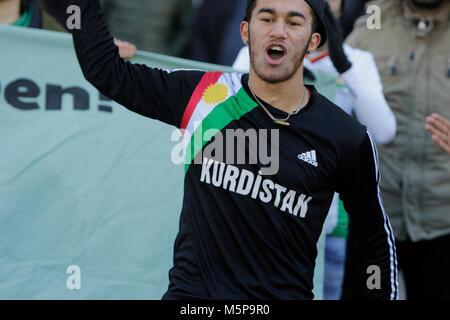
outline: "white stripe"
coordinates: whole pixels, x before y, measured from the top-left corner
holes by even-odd
[[[395,250],[395,245],[393,245],[394,238],[392,228],[388,217],[385,211],[382,199],[381,192],[379,185],[381,180],[381,173],[379,169],[377,150],[373,139],[369,131],[367,131],[372,145],[372,149],[373,149],[377,175],[378,179],[377,187],[378,191],[378,197],[381,209],[382,209],[385,223],[384,225],[386,233],[388,234],[388,242],[390,246],[391,264],[391,276],[392,288],[391,299],[398,299],[398,272],[397,259]]]
[[[176,68],[178,69],[173,69],[169,70],[165,69],[160,69],[166,71],[167,73],[171,73],[181,71],[193,71],[208,72],[205,70],[200,69],[186,68]]]
[[[397,263],[396,255],[394,251],[395,249],[392,240],[394,239],[392,229],[390,224],[389,219],[385,211],[383,204],[380,190],[379,185],[381,179],[381,175],[379,169],[378,162],[378,158],[377,154],[376,147],[369,131],[367,130],[368,135],[371,143],[374,159],[375,167],[375,174],[377,178],[377,185],[378,197],[379,203],[383,213],[384,223],[384,228],[388,236],[387,239],[390,247],[389,251],[390,255],[391,281],[391,300],[398,299],[398,274]]]
[[[312,160],[315,161],[317,160],[316,155],[316,151],[314,150],[311,151],[312,156]]]
[[[218,104],[206,104],[202,98],[195,108],[187,125],[184,133],[183,140],[183,144],[184,152],[186,152],[187,147],[188,147],[192,136],[197,129],[201,123],[213,110]],[[242,88],[241,79],[242,75],[237,73],[229,74],[226,73],[221,75],[215,83],[222,84],[226,85],[228,89],[227,96],[224,101],[228,99],[232,96],[237,94],[238,91]]]

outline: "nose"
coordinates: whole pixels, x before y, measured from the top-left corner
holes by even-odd
[[[272,24],[272,28],[270,34],[271,37],[279,39],[285,39],[287,35],[286,30],[286,26],[284,22],[280,19],[278,20]]]

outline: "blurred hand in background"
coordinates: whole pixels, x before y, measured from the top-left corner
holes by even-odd
[[[129,59],[133,57],[137,49],[136,46],[128,42],[119,40],[120,39],[114,38],[114,42],[115,44],[119,49],[119,53],[120,57],[125,59]]]
[[[450,121],[436,113],[434,113],[426,119],[426,124],[425,128],[432,134],[432,139],[437,145],[450,154]]]

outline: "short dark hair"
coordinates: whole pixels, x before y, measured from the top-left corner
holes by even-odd
[[[318,18],[316,14],[312,8],[310,8],[311,13],[312,17],[312,33],[319,32],[319,25]]]
[[[247,3],[246,14],[244,20],[248,22],[250,22],[252,14],[253,11],[256,5],[256,0],[249,0]]]
[[[248,22],[250,22],[252,14],[253,11],[256,5],[257,0],[249,0],[247,4],[246,14],[244,20]],[[319,26],[318,18],[317,17],[313,9],[310,6],[310,10],[312,17],[312,33],[318,32]]]

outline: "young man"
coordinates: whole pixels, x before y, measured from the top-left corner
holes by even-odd
[[[397,292],[395,244],[388,219],[383,209],[378,188],[379,178],[375,147],[365,128],[354,121],[310,86],[303,86],[303,59],[306,52],[314,50],[327,39],[322,20],[323,0],[252,0],[248,2],[246,19],[241,26],[241,37],[249,44],[251,55],[251,71],[247,75],[182,70],[170,72],[131,64],[120,59],[103,17],[97,0],[80,0],[75,2],[82,10],[82,28],[73,32],[76,53],[85,77],[103,93],[135,112],[177,126],[183,133],[185,164],[184,197],[179,229],[174,248],[174,267],[169,271],[170,283],[165,299],[213,298],[220,299],[312,299],[314,263],[317,252],[316,244],[335,191],[339,192],[358,229],[359,253],[354,261],[362,298],[396,299]],[[376,288],[367,285],[370,270],[376,266]]]
[[[328,98],[350,115],[354,115],[357,120],[368,128],[371,133],[376,144],[386,144],[393,140],[396,133],[396,120],[384,96],[380,76],[374,59],[371,53],[344,45],[340,24],[337,19],[341,16],[344,5],[342,0],[327,0],[329,7],[325,6],[324,17],[325,25],[328,31],[327,43],[307,56],[304,60],[304,67],[316,73],[319,71],[332,73],[336,77],[335,90]],[[336,193],[327,218],[327,233],[325,255],[324,290],[324,300],[335,300],[340,298],[342,283],[344,275],[348,225],[348,216],[338,198]],[[250,63],[248,46],[244,46],[236,59],[234,67],[248,72]]]

